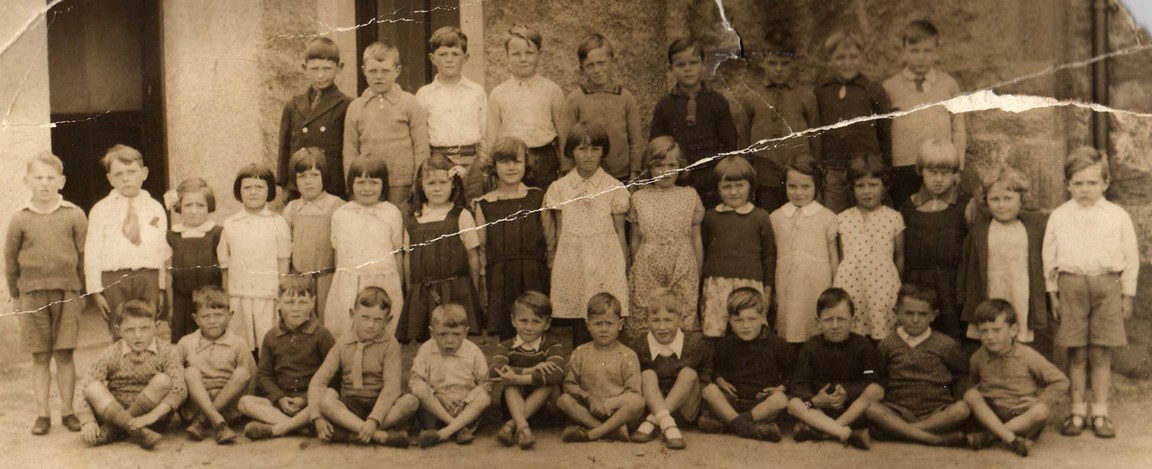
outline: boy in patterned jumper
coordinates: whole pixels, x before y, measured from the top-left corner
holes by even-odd
[[[122,337],[103,352],[79,383],[76,410],[82,423],[82,439],[91,446],[103,445],[127,435],[143,448],[151,449],[162,439],[162,435],[153,430],[165,428],[171,412],[182,404],[187,394],[182,366],[168,341],[156,339],[157,326],[156,309],[151,301],[134,299],[123,303],[117,316]]]

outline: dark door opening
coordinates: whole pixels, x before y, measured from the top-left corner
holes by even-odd
[[[150,173],[143,187],[158,200],[167,188],[167,162],[164,134],[160,0],[74,0],[60,3],[48,13],[48,47],[50,86],[50,118],[56,125],[51,131],[52,151],[64,161],[68,182],[62,192],[66,199],[88,210],[111,190],[99,161],[109,147],[121,143],[140,150]]]
[[[358,28],[356,33],[357,47],[356,69],[358,94],[368,87],[361,70],[363,51],[368,45],[376,41],[384,41],[399,48],[402,71],[397,81],[404,91],[414,94],[422,86],[430,82],[435,73],[428,59],[428,40],[432,32],[444,26],[460,26],[459,0],[355,0],[356,23],[361,25],[372,23],[374,27]],[[471,38],[477,46],[482,46],[482,38]]]

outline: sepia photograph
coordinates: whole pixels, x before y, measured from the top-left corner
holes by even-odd
[[[6,0],[0,12],[0,221],[6,277],[0,294],[0,467],[533,467],[707,468],[718,467],[1152,467],[1152,2],[1134,0]]]

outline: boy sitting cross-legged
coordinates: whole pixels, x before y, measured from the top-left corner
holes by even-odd
[[[970,379],[974,386],[965,393],[964,398],[976,420],[989,431],[968,434],[968,443],[974,449],[982,449],[991,446],[997,437],[1009,446],[1012,451],[1023,457],[1027,456],[1032,445],[1038,438],[1046,423],[1053,405],[1069,387],[1068,377],[1036,351],[1015,342],[1018,331],[1015,311],[1008,301],[990,298],[978,306],[974,314],[982,346],[970,359]]]
[[[410,445],[405,431],[384,431],[379,428],[390,429],[403,428],[417,409],[418,403],[412,395],[401,395],[401,349],[388,327],[391,317],[391,300],[383,288],[367,287],[360,291],[350,312],[352,316],[352,331],[345,333],[332,348],[321,366],[312,377],[308,389],[308,409],[318,437],[323,441],[353,441],[365,444],[372,443],[404,448]],[[340,378],[340,391],[330,388],[329,384],[338,374]],[[337,314],[334,310],[327,314]]]
[[[134,299],[124,302],[117,314],[121,338],[105,350],[81,380],[77,389],[84,394],[76,399],[77,413],[82,423],[82,436],[85,442],[93,446],[109,443],[126,435],[146,450],[154,447],[163,437],[152,428],[162,428],[167,422],[168,413],[179,407],[187,395],[182,367],[168,341],[156,339],[157,322],[155,308],[150,301]]]
[[[564,442],[589,442],[608,436],[621,441],[629,441],[627,426],[641,416],[645,405],[641,392],[642,383],[639,361],[636,353],[617,340],[622,325],[620,301],[609,293],[601,292],[590,298],[587,308],[587,326],[593,340],[576,348],[570,358],[563,386],[564,393],[557,399],[557,407],[578,425],[566,427],[561,436]]]
[[[850,331],[855,310],[848,292],[838,288],[829,288],[820,295],[817,302],[817,316],[820,334],[809,339],[801,348],[795,372],[787,390],[792,397],[788,404],[788,412],[802,422],[796,425],[794,437],[798,442],[824,438],[827,434],[846,444],[865,450],[870,449],[870,436],[867,428],[854,429],[849,427],[861,417],[869,405],[882,399],[884,394],[876,373],[878,358],[871,341]]]
[[[670,449],[685,449],[685,443],[673,413],[683,422],[695,421],[701,408],[703,384],[711,382],[712,352],[699,333],[681,331],[681,320],[684,303],[673,291],[663,288],[657,288],[651,292],[646,306],[649,330],[644,339],[638,341],[635,348],[640,362],[642,389],[650,413],[632,436],[632,441],[642,443],[654,440],[657,430],[661,433],[664,445]]]
[[[527,291],[516,299],[512,307],[512,324],[516,330],[516,337],[500,344],[491,362],[490,379],[504,384],[504,402],[511,419],[507,421],[497,434],[497,439],[508,447],[517,444],[523,449],[531,448],[536,443],[528,424],[529,418],[559,395],[559,386],[564,378],[567,352],[563,344],[546,334],[551,322],[551,305],[547,296],[537,291]]]
[[[256,374],[256,365],[246,341],[227,329],[233,312],[229,309],[229,298],[222,288],[209,285],[196,290],[192,297],[195,310],[193,318],[199,328],[180,340],[176,347],[176,353],[181,365],[185,367],[184,373],[189,399],[179,411],[182,420],[188,423],[186,431],[192,439],[198,441],[204,438],[206,424],[214,430],[217,444],[229,444],[234,442],[238,435],[229,428],[228,421],[240,416],[235,406],[242,395],[248,393]]]
[[[767,307],[763,295],[754,288],[743,287],[735,290],[728,296],[727,305],[732,334],[721,339],[715,346],[714,367],[715,381],[704,388],[703,397],[708,406],[698,421],[699,428],[706,433],[718,433],[728,428],[732,433],[745,438],[780,441],[780,430],[774,422],[788,404],[788,397],[785,393],[786,378],[791,376],[795,365],[795,352],[783,338],[772,333],[768,327],[764,313]]]
[[[931,330],[930,325],[937,314],[935,290],[916,284],[906,284],[898,291],[896,316],[900,325],[893,334],[881,341],[879,345],[881,379],[886,381],[885,400],[870,405],[864,415],[878,427],[902,439],[933,445],[959,445],[965,443],[964,434],[956,429],[969,417],[969,408],[961,398],[966,389],[968,364],[958,342],[944,334]]]
[[[467,444],[471,443],[481,415],[491,402],[491,385],[487,378],[488,368],[487,361],[479,347],[466,338],[468,331],[468,316],[463,306],[453,303],[447,303],[436,307],[431,313],[430,330],[432,340],[422,344],[413,361],[409,382],[410,391],[419,401],[420,417],[425,429],[419,434],[419,444],[421,448],[431,447],[454,436],[457,444]],[[439,422],[446,425],[442,428],[433,431]]]
[[[308,408],[307,392],[310,381],[335,344],[335,339],[312,313],[317,300],[312,279],[308,275],[288,276],[281,281],[279,299],[280,322],[277,327],[267,333],[261,347],[257,378],[258,395],[243,396],[237,406],[242,414],[254,420],[245,427],[245,436],[251,440],[279,437],[298,429],[307,428],[311,414]]]

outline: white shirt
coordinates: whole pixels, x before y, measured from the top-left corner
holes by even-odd
[[[494,144],[497,137],[512,136],[520,138],[530,148],[545,146],[558,136],[556,126],[560,119],[565,97],[559,85],[539,75],[535,75],[525,80],[513,77],[495,87],[489,97],[490,116],[489,121],[489,144]]]
[[[165,238],[168,227],[165,210],[159,202],[151,198],[148,192],[143,190],[132,200],[132,208],[136,213],[140,229],[141,244],[135,245],[123,234],[122,230],[130,201],[114,189],[108,196],[97,203],[90,212],[84,256],[84,274],[88,293],[102,292],[105,287],[102,282],[102,272],[130,269],[159,269],[159,288],[165,288],[163,267],[172,254]]]
[[[783,205],[779,210],[786,216],[790,218],[794,217],[798,212],[805,216],[812,216],[819,212],[823,206],[815,201],[813,201],[803,207],[799,207],[790,202]]]
[[[514,339],[512,343],[512,349],[522,349],[526,351],[538,351],[543,341],[543,336],[539,337],[535,340],[531,342],[524,342],[518,334]]]
[[[756,206],[750,201],[737,208],[732,208],[727,205],[722,203],[716,206],[715,210],[719,213],[731,212],[733,211],[739,214],[744,215],[750,213]]]
[[[1103,198],[1087,208],[1073,199],[1056,208],[1050,215],[1043,242],[1042,255],[1047,292],[1058,292],[1058,273],[1068,273],[1086,275],[1097,275],[1109,273],[1119,273],[1123,294],[1135,297],[1139,264],[1139,254],[1135,229],[1130,217],[1124,209]]]
[[[462,209],[458,217],[458,234],[466,250],[470,250],[479,247],[479,239],[474,216],[466,209]],[[450,205],[436,209],[431,208],[426,205],[422,207],[421,214],[416,219],[417,223],[423,224],[443,221],[454,207]],[[409,242],[406,229],[404,239],[406,245]]]
[[[447,85],[441,82],[439,74],[431,83],[420,88],[415,95],[427,115],[429,142],[433,146],[463,146],[483,143],[483,137],[487,133],[488,109],[488,101],[483,87],[461,75],[459,82],[454,85]]]
[[[910,348],[914,348],[929,338],[932,331],[930,328],[926,329],[923,333],[917,336],[911,336],[902,326],[897,328],[897,334]]]
[[[364,206],[354,202],[345,203],[332,214],[331,241],[336,253],[336,270],[349,270],[358,275],[384,274],[388,273],[399,274],[399,269],[395,255],[401,247],[404,232],[403,217],[398,208],[389,202],[383,201],[371,206]]]
[[[187,226],[183,223],[173,226],[172,231],[180,234],[182,238],[202,238],[217,225],[215,220],[210,219],[198,226],[192,227]]]
[[[671,343],[667,344],[661,344],[650,331],[647,335],[647,340],[652,360],[654,360],[659,356],[675,356],[678,360],[682,355],[684,340],[684,333],[678,329]]]

